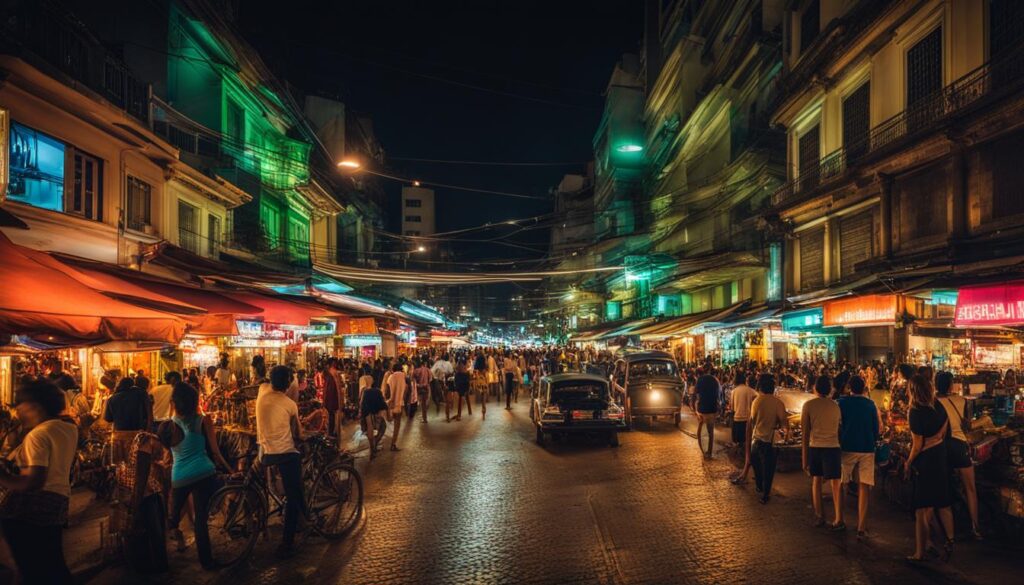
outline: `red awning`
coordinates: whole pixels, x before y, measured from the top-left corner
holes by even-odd
[[[312,319],[329,317],[337,313],[311,302],[277,296],[273,296],[247,291],[232,291],[228,293],[232,298],[262,309],[262,313],[246,315],[243,317],[254,318],[261,318],[264,322],[289,325],[304,326],[309,325]]]
[[[164,281],[151,280],[143,276],[136,277],[126,276],[125,278],[137,286],[155,293],[204,309],[207,313],[189,318],[189,333],[199,335],[238,335],[235,320],[245,317],[251,318],[263,314],[263,308],[226,296],[234,294],[227,291],[217,292]]]
[[[38,262],[61,272],[87,286],[114,298],[149,308],[181,314],[197,314],[206,312],[204,308],[180,299],[138,286],[135,282],[116,273],[119,267],[58,255],[53,255],[32,250],[26,251]]]
[[[49,265],[56,260],[46,254],[15,245],[0,232],[0,273],[3,281],[0,287],[0,333],[34,336],[51,341],[93,343],[111,340],[153,341],[167,343],[176,343],[184,336],[185,322],[176,316],[127,303],[106,296]]]

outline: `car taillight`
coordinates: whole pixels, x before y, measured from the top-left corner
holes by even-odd
[[[612,419],[623,419],[625,414],[621,411],[606,411],[604,414],[605,418]]]
[[[593,413],[590,411],[573,410],[572,413],[572,419],[588,419],[593,418]]]

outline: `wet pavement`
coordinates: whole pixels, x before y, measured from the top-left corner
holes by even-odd
[[[622,435],[618,449],[580,439],[537,447],[524,400],[510,413],[492,403],[485,421],[478,415],[447,424],[431,410],[431,422],[403,424],[400,453],[383,452],[376,461],[358,460],[366,481],[366,520],[345,542],[333,543],[310,537],[299,556],[281,563],[272,557],[274,542],[261,541],[251,562],[234,570],[208,574],[198,569],[193,550],[173,556],[173,572],[166,576],[141,578],[115,566],[90,582],[101,583],[133,582],[387,584],[410,583],[893,583],[970,583],[1013,582],[1021,574],[1020,550],[993,541],[960,545],[952,562],[913,566],[902,559],[912,550],[912,523],[908,515],[876,497],[872,503],[869,541],[859,542],[853,533],[834,534],[813,527],[806,478],[798,473],[780,474],[772,502],[760,505],[751,484],[738,488],[727,481],[734,467],[723,453],[705,462],[692,438],[693,420],[684,420],[682,432],[667,422]]]

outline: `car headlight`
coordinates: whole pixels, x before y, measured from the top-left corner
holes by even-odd
[[[651,401],[657,401],[661,399],[661,392],[658,390],[652,390],[650,393],[650,397]]]

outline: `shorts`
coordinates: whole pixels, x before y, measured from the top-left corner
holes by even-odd
[[[744,443],[746,439],[747,421],[736,421],[734,420],[732,424],[732,441],[737,444],[741,444]]]
[[[947,458],[949,466],[953,469],[961,469],[974,467],[971,459],[969,445],[965,442],[958,439],[948,438],[945,442],[946,446]]]
[[[827,480],[840,479],[843,469],[842,460],[842,453],[840,447],[809,447],[808,458],[808,465],[811,477],[821,477]]]
[[[842,452],[841,456],[842,464],[842,480],[844,483],[849,482],[855,482],[871,486],[874,486],[875,457],[875,453],[846,452]]]

